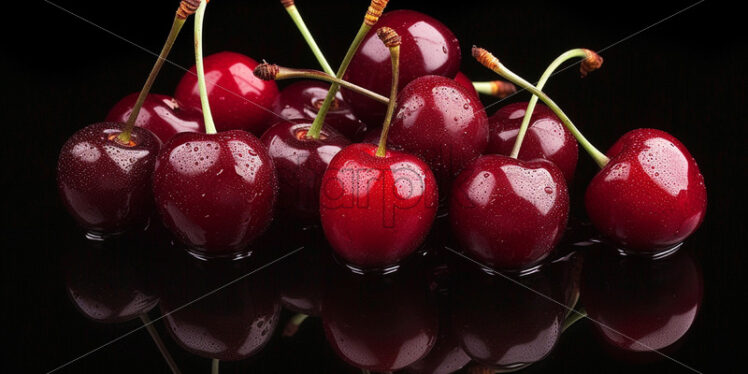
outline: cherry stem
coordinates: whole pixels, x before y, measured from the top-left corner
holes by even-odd
[[[562,333],[566,331],[570,327],[577,322],[587,317],[587,312],[583,309],[578,310],[572,310],[563,323],[561,330]]]
[[[150,335],[152,339],[158,348],[162,356],[167,363],[173,374],[182,374],[175,362],[172,356],[171,356],[159,335],[152,322],[146,313],[144,313],[139,316],[146,329]]]
[[[381,157],[385,157],[386,153],[386,146],[388,133],[395,107],[398,92],[399,72],[399,62],[401,38],[394,30],[388,27],[383,27],[377,30],[377,34],[384,44],[389,48],[391,60],[392,77],[390,95],[388,106],[383,124],[378,146],[376,156]]]
[[[335,72],[329,64],[306,25],[303,19],[293,1],[283,0],[282,2],[286,10],[305,40],[324,71],[328,74],[334,76]]]
[[[218,359],[214,358],[213,358],[211,362],[211,374],[219,374],[219,366],[220,362]]]
[[[573,49],[563,53],[554,60],[546,69],[538,82],[537,81],[536,88],[542,91],[548,80],[557,68],[566,61],[573,58],[587,57],[587,49]],[[525,114],[512,150],[509,157],[517,158],[534,110],[538,100],[538,96],[533,95],[530,100],[526,109]]]
[[[208,134],[216,134],[217,132],[211,112],[206,86],[203,62],[202,41],[202,32],[204,16],[208,1],[209,0],[200,1],[200,4],[195,15],[194,34],[194,38],[196,65],[198,85],[206,132]]]
[[[529,91],[540,98],[560,119],[581,145],[602,169],[610,160],[607,156],[594,147],[579,131],[570,119],[552,99],[521,77],[517,75],[500,63],[498,59],[489,52],[481,48],[473,47],[473,56],[482,64],[493,71],[517,85]]]
[[[364,20],[348,50],[336,74],[336,78],[342,79],[351,61],[363,40],[373,26],[378,20],[388,0],[372,0],[368,9]],[[325,99],[307,134],[307,138],[312,139],[319,139],[326,115],[330,108],[335,96],[341,86],[336,83],[332,83]]]
[[[300,326],[309,316],[303,313],[298,313],[292,317],[288,322],[284,328],[282,335],[286,337],[291,337],[295,335],[298,330]]]
[[[318,70],[308,69],[298,69],[279,66],[274,64],[262,63],[255,68],[254,73],[258,78],[265,80],[279,80],[303,78],[306,79],[312,79],[334,83],[370,98],[384,104],[388,104],[390,99],[370,90],[341,79]]]
[[[181,18],[179,12],[175,17],[168,36],[164,45],[154,65],[151,70],[145,83],[141,90],[133,108],[126,122],[124,131],[118,135],[117,140],[124,145],[130,143],[131,134],[134,128],[135,122],[147,96],[151,89],[153,84],[169,54],[172,47],[185,22],[186,18]]]
[[[516,92],[516,86],[512,83],[500,80],[495,80],[493,81],[481,81],[472,83],[474,88],[478,93],[489,96],[493,96],[502,99],[507,97]]]

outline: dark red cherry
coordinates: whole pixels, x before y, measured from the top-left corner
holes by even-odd
[[[256,270],[263,264],[246,259],[237,262],[215,261],[200,261],[192,258],[183,253],[175,253],[166,270],[168,279],[162,291],[161,309],[166,327],[173,339],[186,351],[207,358],[213,358],[223,361],[233,361],[245,359],[259,352],[270,340],[277,326],[281,309],[277,299],[277,294],[270,279],[270,273]]]
[[[682,143],[670,134],[654,129],[637,129],[624,134],[610,149],[607,154],[612,160],[591,180],[586,192],[585,201],[587,213],[596,228],[626,250],[642,253],[656,253],[683,241],[699,227],[705,216],[707,201],[705,184],[696,162]]]
[[[279,215],[294,220],[309,223],[319,221],[319,194],[322,177],[332,158],[342,149],[351,143],[347,139],[332,128],[323,128],[319,140],[308,139],[306,135],[312,124],[312,120],[304,119],[278,122],[264,133],[261,140],[267,149],[277,171],[279,186]]]
[[[273,111],[281,117],[288,120],[295,119],[303,119],[314,120],[327,94],[330,84],[312,80],[295,82],[283,89],[277,97],[272,106]],[[325,127],[335,129],[349,139],[360,140],[367,129],[367,125],[358,119],[354,114],[349,104],[343,101],[342,94],[338,92],[325,118]]]
[[[668,354],[677,348],[694,322],[700,310],[703,296],[703,280],[701,271],[691,251],[682,249],[670,256],[654,260],[633,256],[620,256],[612,250],[597,250],[587,252],[583,271],[581,292],[585,308],[593,326],[611,353],[622,359],[637,361],[647,361],[664,358],[651,350]]]
[[[137,240],[129,238],[122,240],[102,243],[92,247],[91,242],[83,243],[66,254],[63,261],[66,275],[66,286],[70,299],[82,315],[97,322],[112,323],[126,322],[148,312],[158,304],[159,299],[156,295],[156,288],[149,280],[150,259],[143,250],[147,247]]]
[[[442,23],[422,13],[409,10],[397,10],[383,14],[375,26],[365,38],[347,70],[344,79],[383,95],[389,95],[391,79],[390,52],[376,35],[376,29],[386,26],[392,28],[401,36],[399,90],[416,78],[426,75],[439,75],[452,78],[458,73],[461,59],[459,42],[453,33]],[[382,123],[387,107],[373,100],[347,90],[343,90],[343,97],[351,106],[360,119],[371,126]]]
[[[507,269],[518,269],[530,267],[546,257],[560,240],[565,230],[569,212],[569,197],[563,174],[552,162],[542,159],[523,161],[500,155],[486,155],[477,159],[462,172],[454,183],[449,206],[449,216],[454,234],[462,250],[488,266]]]
[[[545,105],[538,103],[533,112],[518,158],[522,160],[530,160],[538,158],[544,158],[554,163],[563,172],[568,185],[572,182],[578,158],[578,146],[574,137],[566,128],[559,118]],[[527,107],[528,102],[520,102],[507,105],[499,109],[493,116],[489,117],[489,142],[485,152],[506,155],[510,155],[512,150]]]
[[[204,68],[209,101],[211,106],[211,111],[218,131],[240,129],[251,132],[258,137],[278,118],[272,113],[272,105],[278,94],[278,90],[275,81],[264,81],[256,77],[253,72],[258,63],[251,58],[238,53],[225,51],[208,56],[204,58]],[[175,98],[188,107],[201,111],[201,105],[195,65],[182,78],[175,92]]]
[[[177,133],[184,132],[205,132],[202,112],[189,107],[185,107],[173,97],[157,94],[148,94],[135,122],[135,126],[146,128],[152,132],[164,143]],[[121,100],[111,109],[106,118],[107,121],[126,123],[131,113],[139,93],[132,93]]]
[[[435,218],[438,195],[436,180],[427,165],[415,156],[397,151],[388,150],[383,158],[376,156],[377,146],[369,144],[353,144],[339,152],[332,160],[323,177],[320,195],[320,209],[322,226],[329,242],[338,255],[354,266],[362,268],[383,268],[394,265],[416,249],[424,240]]]
[[[153,187],[156,204],[165,225],[183,242],[199,253],[207,257],[218,256],[232,256],[243,251],[250,242],[264,232],[272,220],[277,191],[277,180],[273,163],[261,142],[249,133],[238,130],[215,134],[185,133],[178,134],[165,144],[159,156],[153,176]]]
[[[485,272],[462,259],[455,259],[463,265],[456,269],[451,304],[453,311],[452,328],[466,354],[479,363],[502,371],[519,369],[541,360],[549,354],[560,338],[563,322],[567,312],[564,298],[566,285],[549,270],[559,264],[552,264],[538,272],[524,276],[510,279]]]
[[[116,139],[126,126],[122,123],[102,122],[85,127],[69,138],[63,146],[59,156],[57,168],[57,186],[64,205],[76,221],[93,236],[116,234],[138,225],[144,224],[152,210],[151,177],[161,143],[155,135],[146,129],[135,127],[132,132],[130,144],[124,145]]]
[[[383,276],[376,274],[356,274],[339,265],[330,267],[325,283],[325,291],[322,312],[322,322],[328,342],[335,352],[350,365],[375,372],[389,372],[401,369],[424,357],[433,346],[436,340],[438,328],[438,312],[424,275],[420,269],[410,268]]]
[[[467,77],[464,73],[460,72],[458,72],[454,79],[455,81],[461,85],[468,91],[474,94],[477,99],[479,100],[479,95],[475,88],[471,79]]]
[[[437,178],[444,199],[447,195],[448,187],[454,177],[470,162],[482,154],[488,142],[488,122],[483,106],[477,98],[452,79],[438,76],[424,76],[414,80],[400,92],[388,139],[388,144],[420,157],[429,165]]]

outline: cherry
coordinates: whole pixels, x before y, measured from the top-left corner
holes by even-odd
[[[377,35],[390,50],[392,70],[390,99],[379,145],[355,144],[346,147],[333,158],[323,176],[320,197],[320,209],[322,226],[329,242],[338,255],[355,267],[362,269],[384,269],[397,265],[399,261],[414,251],[424,240],[435,218],[438,194],[435,177],[426,164],[414,155],[386,149],[387,136],[397,97],[400,38],[392,28],[382,27],[377,30]]]
[[[288,86],[282,90],[272,105],[272,110],[282,118],[288,119],[307,119],[312,120],[316,117],[329,89],[329,85],[323,82],[311,81],[299,81]],[[366,124],[359,120],[352,111],[349,104],[342,100],[342,95],[337,93],[325,119],[326,128],[333,128],[349,139],[360,140],[367,128]]]
[[[277,179],[272,161],[262,143],[250,133],[239,130],[216,133],[207,96],[202,60],[202,23],[206,2],[201,2],[197,12],[195,27],[195,42],[197,69],[205,123],[207,133],[179,133],[165,144],[160,153],[153,175],[153,187],[156,203],[165,225],[199,257],[240,257],[247,254],[246,245],[266,230],[272,220],[277,191]]]
[[[242,129],[259,136],[277,119],[270,108],[279,93],[275,82],[262,80],[254,76],[253,70],[259,64],[250,57],[234,52],[224,51],[206,57],[204,61],[205,67],[205,74],[208,80],[208,96],[214,110],[218,131],[224,131],[234,129]],[[173,96],[187,107],[201,109],[201,103],[195,65],[182,77]]]
[[[488,144],[488,121],[481,103],[477,98],[458,83],[451,79],[439,76],[424,76],[415,79],[400,93],[389,137],[388,144],[420,157],[431,167],[439,182],[442,198],[446,198],[450,182],[468,163],[482,154]]]
[[[350,143],[344,136],[338,133],[333,129],[323,129],[319,139],[311,139],[306,136],[312,125],[311,121],[307,119],[299,119],[291,121],[283,121],[276,124],[266,131],[261,138],[276,169],[280,186],[279,195],[279,213],[288,218],[306,222],[316,222],[319,218],[319,198],[321,179],[331,160],[338,152]]]
[[[451,295],[451,306],[453,310],[452,329],[465,353],[479,363],[500,370],[517,370],[541,360],[549,354],[560,338],[564,318],[567,313],[565,296],[566,289],[571,285],[555,275],[563,273],[559,271],[551,272],[553,267],[566,267],[568,263],[552,264],[538,272],[517,278],[505,278],[486,273],[457,257],[453,281],[454,285]]]
[[[162,290],[161,309],[166,327],[173,338],[182,348],[191,353],[204,357],[224,361],[233,361],[245,359],[257,353],[269,342],[277,326],[281,310],[273,284],[270,280],[267,272],[257,271],[259,264],[249,259],[229,262],[223,261],[199,261],[182,253],[173,253],[165,270],[167,279]],[[214,292],[220,288],[220,292]]]
[[[454,233],[459,243],[460,248],[488,266],[506,269],[521,269],[533,266],[548,255],[562,237],[567,223],[569,208],[569,197],[563,174],[552,162],[542,159],[524,161],[500,155],[487,155],[479,158],[465,168],[454,183],[449,206],[449,215]]]
[[[544,105],[539,105],[534,109],[525,139],[518,157],[522,160],[531,160],[537,158],[544,158],[556,164],[565,176],[568,185],[572,182],[578,158],[578,145],[572,134],[565,128],[563,124],[553,112]],[[506,155],[510,155],[517,137],[518,132],[528,104],[526,101],[507,105],[499,109],[493,116],[489,117],[489,142],[485,152]]]
[[[694,322],[701,308],[704,288],[702,274],[690,250],[682,249],[670,256],[652,261],[646,258],[618,256],[611,248],[604,248],[609,250],[599,250],[587,252],[581,290],[585,308],[595,328],[605,345],[614,355],[626,360],[649,361],[663,357],[652,350],[670,352],[679,345]]]
[[[704,180],[695,161],[683,144],[671,135],[659,130],[649,129],[637,129],[624,134],[610,149],[607,154],[610,160],[592,180],[588,186],[585,197],[585,205],[589,216],[596,228],[626,250],[642,253],[656,253],[682,242],[696,230],[704,219],[707,201]]]
[[[117,137],[125,131],[125,125],[121,123],[102,122],[87,126],[70,137],[63,146],[59,156],[57,168],[57,186],[64,205],[76,221],[87,231],[90,238],[99,238],[120,233],[128,229],[145,223],[152,208],[151,176],[161,144],[157,137],[144,128],[134,128],[127,143],[122,143]]]
[[[146,128],[152,132],[164,143],[177,133],[184,132],[201,132],[205,130],[201,111],[190,108],[186,108],[178,101],[170,96],[155,94],[148,94],[135,121],[135,126]],[[126,122],[131,114],[138,98],[138,94],[134,93],[125,97],[116,104],[107,115],[106,120],[114,122]]]
[[[330,266],[325,282],[325,290],[322,312],[322,322],[328,342],[335,352],[348,363],[358,368],[379,372],[388,372],[401,369],[424,357],[433,346],[436,340],[438,327],[438,312],[419,264],[413,264],[415,267],[382,276],[377,274],[361,275],[352,273],[342,266]]]
[[[468,91],[474,94],[475,98],[479,100],[479,95],[474,86],[473,85],[473,81],[469,78],[463,73],[462,72],[458,72],[454,79],[455,81],[461,85]]]
[[[459,42],[453,33],[442,23],[422,13],[409,10],[398,10],[385,13],[380,18],[376,27],[391,27],[402,37],[402,55],[403,61],[399,79],[399,91],[416,78],[426,75],[439,75],[452,78],[458,73],[461,59]],[[354,57],[344,79],[353,83],[381,94],[386,94],[390,88],[388,84],[391,77],[387,48],[383,47],[373,31],[367,34],[359,50]],[[369,125],[381,123],[385,114],[385,107],[365,97],[353,93],[348,90],[343,90],[343,97],[351,106],[360,119]]]

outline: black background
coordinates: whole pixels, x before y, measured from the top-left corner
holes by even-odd
[[[546,91],[560,104],[592,142],[604,149],[627,130],[642,127],[657,127],[679,137],[699,163],[707,185],[710,206],[703,226],[690,240],[703,267],[706,289],[704,307],[686,343],[675,357],[706,373],[737,365],[744,337],[738,330],[745,320],[739,306],[745,294],[745,183],[741,181],[745,167],[746,44],[739,12],[725,4],[708,0],[627,40],[620,40],[690,5],[695,1],[632,1],[624,2],[462,1],[451,4],[393,0],[387,9],[408,8],[425,12],[447,24],[456,34],[463,50],[462,71],[475,80],[496,79],[493,74],[468,57],[472,43],[487,48],[518,74],[534,81],[554,57],[569,48],[605,49],[603,68],[581,81],[575,68],[553,77]],[[30,371],[47,371],[138,325],[96,327],[74,312],[59,283],[59,255],[79,233],[58,202],[54,180],[57,154],[64,140],[82,126],[102,120],[113,104],[126,95],[139,90],[155,57],[41,0],[23,17],[20,25],[4,26],[2,122],[3,250],[2,256],[4,340],[10,347],[3,364],[17,365]],[[275,0],[247,1],[214,0],[206,12],[205,53],[232,50],[287,66],[317,68],[317,64],[280,4]],[[86,2],[58,0],[53,2],[148,50],[158,52],[170,25],[177,1],[119,2]],[[298,8],[333,66],[340,60],[359,25],[368,1],[359,0],[334,2],[298,1]],[[142,331],[67,368],[67,372],[164,372],[168,370],[154,349],[138,350],[130,348],[152,344]],[[530,370],[627,371],[634,369],[606,358],[591,336],[589,325],[570,330],[550,357]],[[278,362],[297,360],[300,368],[335,357],[319,355],[320,334],[308,333],[297,343],[282,347],[275,345],[251,364],[253,372],[278,372]],[[186,69],[194,64],[190,21],[169,58]],[[573,209],[583,216],[579,196],[596,167],[581,151]],[[171,94],[184,70],[166,64],[152,92]],[[656,372],[679,372],[685,370],[671,361],[636,368]],[[209,369],[205,361],[186,359],[205,372]],[[529,99],[522,93],[503,103]],[[306,367],[310,373],[320,371],[321,367]],[[504,103],[486,109],[491,114]],[[6,12],[5,18],[22,17]]]

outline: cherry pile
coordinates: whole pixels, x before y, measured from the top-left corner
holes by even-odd
[[[237,52],[220,52],[203,58],[202,26],[208,1],[182,0],[163,50],[140,93],[126,96],[112,108],[105,121],[88,126],[72,135],[59,152],[57,185],[64,205],[90,238],[99,240],[145,227],[155,210],[166,228],[197,258],[243,258],[258,247],[256,241],[275,221],[290,222],[299,227],[319,226],[338,257],[357,272],[388,271],[397,268],[405,258],[421,249],[438,215],[448,222],[456,249],[494,270],[524,271],[542,264],[566,234],[570,211],[569,189],[586,187],[585,204],[588,218],[607,241],[626,253],[660,257],[673,251],[700,226],[706,211],[706,189],[699,168],[685,146],[670,134],[651,128],[637,128],[621,136],[606,153],[599,152],[581,133],[568,116],[542,89],[556,68],[569,59],[580,59],[582,77],[601,66],[602,58],[588,49],[572,49],[554,60],[535,86],[512,72],[487,51],[473,46],[473,58],[508,81],[472,82],[460,72],[461,52],[457,38],[442,22],[410,9],[383,13],[387,0],[372,0],[360,28],[337,71],[333,71],[303,23],[293,1],[281,1],[298,26],[324,70],[294,69],[258,61]],[[150,94],[150,89],[184,22],[195,13],[195,65],[186,72],[172,96]],[[533,95],[529,102],[510,103],[489,117],[477,93],[507,96],[516,90],[517,86]],[[591,181],[574,179],[580,145],[601,168]],[[274,80],[306,78],[279,90]]]

